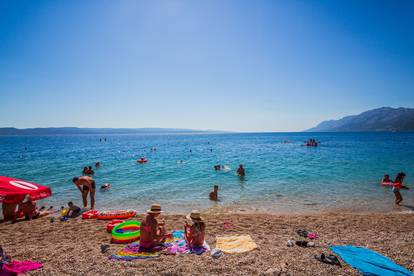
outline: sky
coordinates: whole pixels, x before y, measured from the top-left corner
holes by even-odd
[[[66,126],[89,127],[157,127],[243,131],[302,131],[326,119],[335,119],[383,106],[402,107],[414,107],[414,0],[311,0],[231,1],[227,0],[185,1],[167,0],[163,1],[55,0],[48,1],[0,0],[0,127],[55,127]]]

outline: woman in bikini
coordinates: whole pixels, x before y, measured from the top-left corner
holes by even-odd
[[[396,177],[395,181],[394,182],[393,191],[395,195],[395,204],[399,205],[403,200],[402,196],[400,192],[400,189],[410,189],[402,184],[405,177],[406,176],[404,172],[400,172]]]
[[[141,226],[140,247],[145,250],[150,250],[156,246],[157,246],[164,242],[166,237],[166,234],[164,222],[158,222],[156,218],[162,213],[160,204],[153,204],[149,210],[147,210],[147,214],[141,222]]]
[[[200,215],[199,211],[194,210],[187,216],[187,220],[185,223],[184,227],[185,239],[189,247],[196,247],[203,246],[205,237],[205,229],[206,227],[203,219]]]
[[[75,177],[73,178],[73,182],[77,187],[82,194],[83,203],[83,207],[87,207],[87,196],[90,192],[91,209],[94,209],[95,199],[94,197],[95,195],[96,184],[94,179],[88,176],[83,176],[79,177]]]

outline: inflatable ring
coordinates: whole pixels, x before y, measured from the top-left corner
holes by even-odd
[[[91,211],[84,212],[82,215],[82,219],[96,219],[99,212],[96,210],[89,210]]]
[[[394,186],[394,183],[390,181],[391,182],[382,182],[382,185],[387,186]]]
[[[107,224],[106,229],[108,233],[111,233],[113,228],[117,225],[124,222],[124,220],[114,219],[116,220],[113,220]]]
[[[116,243],[129,243],[138,240],[140,237],[140,228],[141,222],[137,221],[126,221],[124,222],[119,224],[115,226],[112,230],[112,238],[111,242]]]
[[[98,213],[96,218],[100,220],[104,220],[121,219],[125,219],[133,217],[136,215],[136,211],[132,210],[118,210],[116,211],[106,211],[100,212]]]

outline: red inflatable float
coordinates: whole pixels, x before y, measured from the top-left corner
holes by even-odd
[[[113,228],[117,225],[125,221],[123,220],[116,219],[114,220],[113,220],[107,224],[106,229],[108,233],[111,233]]]
[[[106,211],[100,212],[98,213],[96,218],[100,220],[104,220],[121,219],[125,219],[133,217],[136,215],[136,211],[132,210],[118,210],[116,211]]]
[[[143,164],[148,162],[148,160],[144,158],[141,158],[137,160],[138,163]]]
[[[82,219],[96,219],[99,212],[96,210],[89,210],[91,211],[84,212],[82,215]]]

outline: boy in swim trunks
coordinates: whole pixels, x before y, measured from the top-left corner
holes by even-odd
[[[79,177],[75,177],[73,178],[73,182],[77,187],[82,194],[83,203],[83,207],[87,207],[87,197],[88,193],[90,193],[91,207],[91,209],[94,209],[95,199],[94,197],[95,195],[96,184],[94,179],[88,176],[81,176]]]
[[[73,204],[74,203],[70,201],[69,203],[68,201],[68,206],[69,210],[67,216],[71,218],[74,218],[80,215],[81,211],[81,208]]]
[[[153,204],[149,210],[147,210],[147,214],[141,222],[141,226],[140,247],[145,250],[150,250],[164,242],[166,237],[166,234],[164,222],[158,222],[156,218],[162,213],[160,204]]]
[[[214,185],[214,186],[213,190],[214,189],[211,193],[210,191],[209,198],[210,200],[214,201],[218,201],[218,191],[219,187],[218,185]]]

